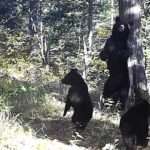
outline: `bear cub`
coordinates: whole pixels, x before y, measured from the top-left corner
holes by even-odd
[[[61,80],[63,84],[69,85],[71,86],[68,92],[67,99],[66,98],[66,103],[63,116],[65,116],[68,110],[72,107],[74,112],[73,113],[72,118],[72,122],[75,126],[76,129],[84,129],[87,125],[91,118],[92,118],[93,108],[92,102],[89,94],[87,85],[80,74],[79,73],[77,69],[71,69],[71,71]]]
[[[136,104],[129,109],[121,118],[120,122],[120,126],[119,127],[122,135],[123,141],[127,148],[128,149],[134,149],[133,146],[139,146],[146,147],[148,143],[148,119],[150,115],[150,105],[146,100],[142,100],[142,101],[137,104]]]

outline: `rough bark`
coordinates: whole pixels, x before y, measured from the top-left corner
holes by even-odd
[[[84,55],[84,67],[83,78],[86,79],[87,75],[87,68],[89,63],[88,59],[88,55],[87,46],[85,41],[85,37],[83,37],[83,41]]]
[[[114,0],[111,0],[111,30],[113,28],[114,20]]]
[[[128,60],[128,66],[130,83],[129,96],[129,101],[128,105],[131,105],[132,102],[130,101],[134,99],[134,102],[132,103],[135,103],[141,100],[146,99],[148,98],[147,87],[147,81],[145,71],[145,67],[144,58],[141,40],[140,37],[141,19],[141,14],[142,8],[141,10],[142,1],[140,0],[119,0],[119,14],[121,18],[121,20],[130,25],[130,32],[128,40],[128,47],[130,51],[130,56]]]
[[[93,38],[92,40],[93,36],[93,32],[92,28],[93,24],[93,10],[92,12],[93,6],[93,0],[88,0],[88,31],[87,35],[88,33],[87,37],[86,35],[83,36],[83,40],[84,56],[84,61],[85,65],[83,75],[84,79],[86,79],[87,74],[88,70],[88,66],[91,60],[92,46]]]
[[[39,24],[39,11],[40,5],[39,0],[30,0],[29,3],[29,27],[30,43],[30,50],[29,52],[30,56],[35,55],[37,55],[38,52],[36,51],[39,49],[39,45],[37,41],[38,41]]]
[[[93,5],[93,0],[89,0],[88,3],[89,3],[88,14],[89,14],[88,19],[88,44],[90,46],[88,46],[90,54],[92,50],[92,41],[93,33],[92,26],[93,22],[92,19],[93,21],[92,16],[93,16],[92,11],[93,7],[92,9]]]

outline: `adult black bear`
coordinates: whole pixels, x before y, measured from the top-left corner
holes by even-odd
[[[108,98],[119,99],[124,107],[126,99],[127,99],[129,86],[129,80],[128,73],[127,60],[129,56],[129,51],[127,46],[127,42],[129,33],[129,26],[121,22],[120,18],[118,17],[117,16],[116,21],[113,27],[112,34],[107,40],[105,45],[101,53],[100,52],[100,57],[102,60],[107,62],[107,67],[109,71],[109,77],[107,81],[106,81],[104,85],[103,96],[104,98]]]
[[[134,150],[134,146],[143,146],[143,147],[147,146],[148,142],[148,138],[147,140],[148,134],[148,118],[150,115],[150,105],[147,101],[143,100],[138,104],[135,105],[128,110],[121,118],[120,122],[120,126],[119,126],[123,139],[125,146],[126,144],[127,149],[132,150],[132,149]]]
[[[84,129],[87,125],[87,124],[90,120],[92,117],[93,110],[93,106],[91,100],[88,90],[88,88],[82,77],[79,73],[77,69],[71,69],[71,71],[62,79],[62,83],[67,85],[71,85],[71,86],[68,93],[65,107],[63,116],[65,116],[67,112],[70,108],[71,107],[73,108],[74,112],[72,117],[72,121],[75,125],[77,129]]]

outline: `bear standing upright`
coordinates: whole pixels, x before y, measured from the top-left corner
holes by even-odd
[[[129,83],[128,70],[127,61],[130,54],[128,49],[127,42],[129,34],[129,25],[125,24],[121,21],[119,17],[116,17],[116,21],[114,25],[112,30],[112,34],[107,40],[103,49],[100,54],[100,58],[104,61],[106,61],[108,70],[109,70],[109,77],[107,81],[106,81],[104,85],[103,96],[105,98],[119,99],[121,101],[123,108],[126,100],[128,96]]]
[[[77,129],[84,129],[87,125],[87,124],[90,120],[92,118],[93,108],[92,102],[88,91],[88,88],[85,82],[82,77],[79,73],[77,69],[71,69],[71,71],[62,79],[62,83],[67,85],[71,85],[71,86],[68,92],[66,103],[63,116],[65,116],[68,110],[72,107],[74,112],[72,117],[72,121]]]

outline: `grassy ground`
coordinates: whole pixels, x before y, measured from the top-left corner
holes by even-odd
[[[59,115],[47,118],[43,118],[27,119],[23,121],[20,121],[19,116],[11,117],[6,113],[0,113],[0,150],[125,150],[122,144],[120,133],[118,127],[119,119],[119,115],[115,114],[102,113],[95,110],[93,118],[89,123],[87,127],[84,131],[80,132],[76,132],[73,127],[70,121],[70,116],[72,112],[70,112],[64,119]],[[60,103],[62,108],[64,105]],[[150,147],[146,149],[148,150],[150,149]],[[56,103],[56,101],[53,102]],[[62,114],[62,112],[59,113]]]
[[[9,115],[5,113],[1,113],[0,118],[1,119],[0,126],[0,150],[37,150],[73,150],[71,149],[80,150],[87,150],[85,149],[92,150],[117,150],[121,146],[119,142],[120,136],[119,131],[117,127],[118,121],[117,116],[110,116],[105,114],[101,114],[94,111],[94,118],[90,122],[85,130],[79,133],[74,130],[72,125],[70,121],[70,117],[71,111],[65,119],[60,116],[40,119],[30,119],[23,121],[18,121],[17,117],[9,117]]]
[[[64,104],[65,95],[67,92],[67,88],[59,84],[59,79],[54,78],[52,81],[52,75],[40,68],[36,69],[35,66],[29,65],[23,67],[20,72],[15,70],[16,66],[10,70],[9,69],[5,70],[7,75],[0,75],[0,88],[1,92],[0,97],[0,105],[2,108],[4,101],[8,103],[11,107],[7,111],[12,110],[13,114],[2,112],[0,114],[0,150],[124,150],[122,143],[121,136],[118,128],[120,116],[117,112],[104,113],[97,109],[98,107],[99,93],[100,89],[94,90],[92,88],[91,95],[92,99],[95,106],[92,120],[89,123],[86,129],[80,133],[75,131],[71,122],[72,111],[69,112],[66,117],[63,118],[62,116],[65,103]]]

